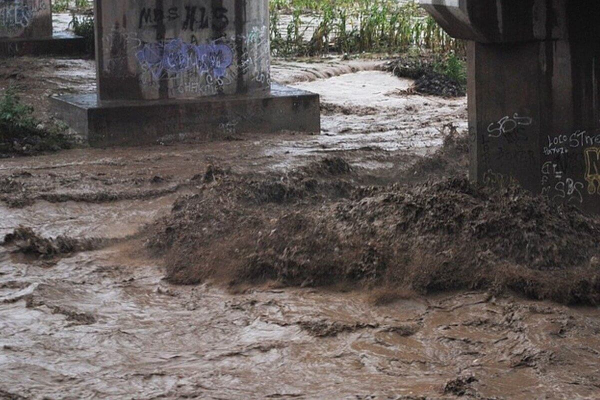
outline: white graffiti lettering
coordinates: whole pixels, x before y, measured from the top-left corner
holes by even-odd
[[[49,9],[49,0],[0,0],[0,34],[14,36],[18,36],[26,28],[30,26],[38,13],[50,10]]]
[[[531,126],[533,122],[532,118],[526,117],[520,117],[516,112],[512,118],[508,116],[504,117],[497,122],[490,124],[487,129],[490,137],[494,138],[498,138],[504,135],[515,132],[521,126]]]
[[[600,134],[591,135],[586,131],[581,131],[579,130],[569,135],[559,135],[554,137],[550,136],[547,137],[547,146],[545,146],[543,151],[545,156],[560,155],[569,153],[569,149],[573,149],[600,145]]]
[[[582,204],[583,202],[583,196],[582,192],[584,188],[584,183],[565,176],[566,175],[560,165],[554,162],[548,161],[542,165],[542,195],[554,201]]]

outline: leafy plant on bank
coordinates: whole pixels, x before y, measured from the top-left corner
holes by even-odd
[[[86,45],[86,51],[90,54],[94,54],[95,48],[95,26],[94,17],[91,15],[79,15],[73,12],[72,19],[70,23],[70,27],[76,35],[84,38]]]
[[[23,103],[17,94],[14,88],[10,86],[0,98],[0,157],[6,157],[12,155],[27,155],[49,151],[54,151],[70,147],[71,143],[64,133],[65,127],[55,124],[53,124],[48,128],[37,119],[33,114],[33,107]]]
[[[435,63],[434,71],[462,85],[466,85],[467,81],[466,63],[464,59],[459,57],[453,52],[452,52],[443,57],[439,61]]]

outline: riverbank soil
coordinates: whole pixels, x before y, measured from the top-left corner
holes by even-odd
[[[209,398],[214,399],[283,398],[326,399],[594,399],[600,397],[600,314],[598,296],[598,221],[569,208],[554,206],[511,187],[496,191],[474,187],[467,180],[466,99],[419,95],[412,90],[414,82],[382,70],[384,62],[330,59],[274,62],[274,80],[322,94],[322,134],[239,135],[233,126],[216,140],[113,149],[76,148],[32,157],[1,158],[0,164],[0,285],[0,399],[76,398],[147,399]],[[48,95],[95,91],[94,63],[86,60],[28,58],[0,61],[0,88],[16,85],[22,99],[35,107],[37,118],[49,120]]]

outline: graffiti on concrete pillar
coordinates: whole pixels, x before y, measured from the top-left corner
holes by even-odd
[[[599,194],[600,196],[600,147],[591,147],[584,150],[586,166],[585,179],[588,184],[587,190],[590,195]]]
[[[497,138],[516,132],[518,132],[519,127],[526,126],[531,126],[533,122],[532,118],[526,117],[520,117],[516,112],[512,117],[506,116],[502,118],[498,121],[490,124],[487,130],[490,137]]]
[[[265,84],[270,85],[270,69],[269,34],[266,27],[259,29],[255,27],[247,36],[243,37],[244,49],[241,59],[241,69],[238,73],[245,75],[253,71],[254,75],[250,77],[253,81]]]
[[[568,176],[567,177],[566,168],[560,163],[549,161],[543,164],[541,172],[542,172],[542,195],[554,201],[578,204],[582,204],[583,202],[584,184]]]
[[[149,43],[142,41],[136,36],[128,36],[129,48],[135,52],[135,58],[139,68],[138,72],[142,86],[156,86],[161,81],[168,81],[171,95],[195,94],[208,95],[217,94],[220,89],[233,84],[240,74],[246,76],[248,80],[267,86],[271,84],[270,75],[270,58],[267,28],[262,29],[255,28],[247,35],[240,37],[243,44],[241,55],[235,43],[240,42],[235,37],[223,38],[203,44],[197,44],[195,39],[190,43],[178,38]]]
[[[600,135],[597,131],[577,130],[571,133],[548,135],[544,141],[542,157],[545,161],[542,166],[541,177],[542,194],[552,200],[569,203],[584,204],[584,196],[596,194],[600,195],[600,146]]]
[[[194,31],[207,29],[222,30],[226,28],[229,24],[228,9],[223,7],[214,7],[211,11],[205,7],[188,4],[182,7],[173,6],[166,9],[151,7],[143,7],[140,11],[138,28],[141,29],[148,27],[155,27],[161,24],[180,24],[179,27],[184,31]]]
[[[511,186],[514,186],[519,184],[518,180],[511,176],[496,172],[490,169],[484,173],[483,177],[483,181],[484,185],[492,187],[501,188],[507,188]]]
[[[49,11],[49,0],[0,0],[0,34],[7,36],[12,36],[16,37],[23,32],[23,30],[31,25],[38,13],[42,12]]]
[[[590,133],[584,130],[579,130],[571,134],[563,134],[555,136],[548,136],[546,140],[546,144],[543,149],[544,156],[559,156],[567,154],[587,146],[594,146],[600,145],[600,134],[594,133]]]
[[[195,45],[184,43],[182,39],[174,39],[160,43],[149,43],[144,45],[136,54],[138,60],[143,70],[149,72],[156,80],[167,74],[176,74],[188,71],[194,71],[198,74],[211,74],[213,78],[221,78],[225,76],[227,69],[232,65],[233,59],[233,51],[228,45],[215,43],[209,44]]]
[[[269,30],[266,24],[255,26],[247,24],[235,25],[235,17],[229,9],[231,2],[217,2],[205,0],[175,0],[160,3],[152,0],[139,0],[139,4],[124,11],[127,20],[134,22],[125,26],[121,23],[123,18],[107,18],[102,38],[102,71],[105,77],[124,79],[130,82],[138,81],[142,98],[185,98],[236,93],[240,91],[270,88],[270,59]]]

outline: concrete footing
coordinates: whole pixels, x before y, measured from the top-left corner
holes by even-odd
[[[22,38],[0,39],[0,58],[27,56],[38,56],[51,55],[64,56],[85,54],[87,52],[85,39],[78,36],[66,34],[55,34],[54,36],[45,38]]]
[[[97,95],[70,95],[51,98],[53,111],[75,131],[86,138],[91,146],[96,147],[148,144],[194,138],[207,138],[248,133],[273,133],[285,131],[316,133],[320,132],[320,119],[319,96],[305,91],[274,84],[270,91],[256,92],[251,94],[207,97],[188,100],[176,99],[150,101],[146,100],[117,100],[99,101]]]

